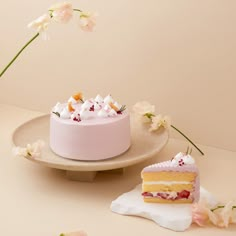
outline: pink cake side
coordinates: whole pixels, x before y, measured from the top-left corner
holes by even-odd
[[[115,117],[108,117],[100,119],[85,120],[81,122],[76,122],[72,120],[66,120],[60,119],[56,114],[51,114],[50,123],[50,146],[53,151],[57,154],[63,157],[72,159],[81,160],[100,160],[110,158],[121,154],[127,150],[130,146],[131,141],[130,134],[130,124],[129,115],[125,113]]]

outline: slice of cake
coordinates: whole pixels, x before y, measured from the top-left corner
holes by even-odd
[[[145,167],[142,171],[141,176],[143,181],[142,186],[142,195],[145,202],[156,203],[189,203],[198,202],[199,198],[200,189],[198,168],[195,164],[194,160],[189,154],[179,153],[171,160],[155,164]]]
[[[131,144],[130,123],[129,112],[121,105],[109,95],[104,98],[98,95],[94,98],[84,99],[81,92],[70,97],[66,103],[58,103],[53,107],[50,118],[50,146],[53,151],[60,156],[71,159],[92,161],[95,160],[101,160],[117,156],[127,151]]]

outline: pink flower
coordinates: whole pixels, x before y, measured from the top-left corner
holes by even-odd
[[[235,212],[234,208],[235,208],[235,201],[231,201],[224,206],[218,206],[212,209],[209,208],[206,203],[196,203],[192,205],[192,222],[198,224],[199,226],[203,226],[210,222],[217,227],[226,228],[228,227],[230,223],[236,223],[235,218]]]
[[[81,13],[80,18],[80,23],[79,21],[81,29],[88,32],[92,32],[94,27],[95,27],[96,23],[96,15],[91,13],[83,13],[85,12]]]
[[[73,15],[73,11],[72,4],[68,2],[62,2],[64,3],[59,3],[52,6],[50,8],[52,19],[60,23],[68,23],[70,19],[71,19]]]
[[[235,202],[233,201],[229,201],[223,208],[219,208],[213,211],[211,215],[209,215],[210,219],[211,222],[215,225],[219,227],[227,228],[228,227],[230,223],[234,223],[234,219],[233,218],[235,209],[234,211],[233,207],[235,204]]]
[[[192,206],[192,222],[198,224],[200,226],[205,226],[207,223],[209,219],[209,218],[208,214],[209,210],[204,204],[196,203],[195,202]]]

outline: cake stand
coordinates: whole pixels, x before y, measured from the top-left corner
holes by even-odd
[[[59,156],[52,151],[49,146],[49,125],[50,115],[48,114],[30,120],[20,126],[13,132],[12,139],[15,146],[25,147],[28,143],[32,143],[40,139],[46,143],[41,156],[36,158],[26,157],[27,159],[42,165],[52,168],[65,170],[68,178],[73,180],[84,181],[92,181],[98,171],[107,171],[122,172],[124,168],[144,161],[152,157],[160,151],[164,147],[168,140],[168,132],[163,129],[157,132],[149,132],[147,127],[144,126],[131,115],[131,147],[124,153],[118,156],[112,158],[99,161],[82,161],[67,159]]]

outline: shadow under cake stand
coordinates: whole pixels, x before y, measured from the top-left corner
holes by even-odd
[[[66,175],[69,179],[81,181],[92,181],[98,171],[104,171],[123,172],[124,168],[144,161],[152,157],[159,152],[164,147],[168,140],[168,132],[164,129],[159,132],[149,132],[147,127],[144,126],[135,120],[131,114],[131,147],[124,153],[118,156],[112,158],[99,161],[83,161],[67,159],[59,156],[52,151],[49,146],[49,125],[50,115],[44,115],[30,120],[19,126],[14,132],[12,136],[13,144],[16,146],[25,147],[28,143],[32,143],[40,139],[46,143],[41,156],[36,158],[26,157],[27,159],[51,168],[66,170]]]

